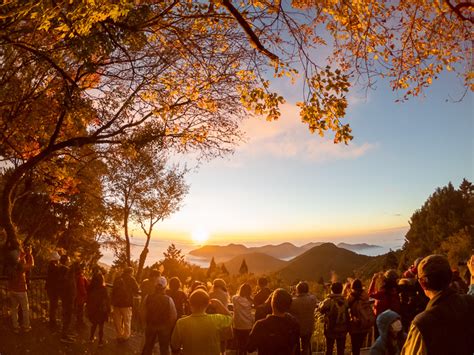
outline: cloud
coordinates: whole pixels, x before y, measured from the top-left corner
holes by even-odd
[[[255,118],[251,118],[245,121],[243,125],[243,129],[247,135],[247,142],[236,149],[236,153],[233,158],[234,166],[238,166],[243,165],[234,160],[244,160],[266,157],[297,160],[309,162],[322,162],[345,159],[355,159],[362,156],[377,147],[377,143],[370,143],[366,142],[359,144],[352,142],[348,145],[340,144],[334,144],[331,137],[321,137],[316,134],[311,134],[308,129],[307,125],[301,122],[298,109],[295,105],[285,104],[282,108],[282,115],[280,119],[274,122],[267,122],[263,119]]]

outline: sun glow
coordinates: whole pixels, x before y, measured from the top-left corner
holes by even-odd
[[[192,239],[195,244],[200,245],[204,244],[208,239],[209,238],[209,234],[206,230],[202,229],[197,229],[199,230],[194,230],[192,233]]]

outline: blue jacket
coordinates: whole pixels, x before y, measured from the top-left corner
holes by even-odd
[[[395,320],[400,319],[400,315],[392,310],[386,310],[379,315],[376,320],[377,327],[379,331],[379,336],[376,340],[372,346],[370,350],[370,355],[383,355],[387,354],[388,344],[389,331],[391,325]],[[398,344],[396,351],[396,354],[400,354],[401,349],[403,344]],[[407,336],[402,333],[402,337],[403,339]]]

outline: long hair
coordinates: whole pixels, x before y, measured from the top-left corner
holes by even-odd
[[[238,293],[239,296],[247,298],[250,301],[252,301],[251,294],[252,294],[252,290],[251,286],[247,283],[245,283],[240,286]]]

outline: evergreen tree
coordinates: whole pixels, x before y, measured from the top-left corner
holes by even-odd
[[[227,275],[229,275],[229,272],[226,267],[224,263],[223,263],[221,267],[221,270],[222,274]]]
[[[384,270],[395,269],[398,267],[398,259],[395,252],[391,249],[390,250],[385,256],[384,260],[384,264],[383,268]]]
[[[413,213],[410,220],[410,228],[405,237],[404,252],[406,257],[410,262],[418,257],[428,255],[437,252],[443,252],[442,245],[447,246],[446,241],[454,235],[458,235],[457,240],[461,231],[465,231],[466,234],[463,239],[467,239],[468,244],[472,245],[474,238],[474,222],[474,189],[471,182],[464,179],[458,190],[450,183],[446,186],[437,189],[427,200],[422,207]]]
[[[215,273],[217,269],[217,265],[215,261],[214,257],[212,257],[209,268],[208,267],[207,276],[208,278],[212,276]]]
[[[239,269],[239,272],[241,275],[248,274],[248,267],[245,259],[245,257],[242,261],[241,265]]]

